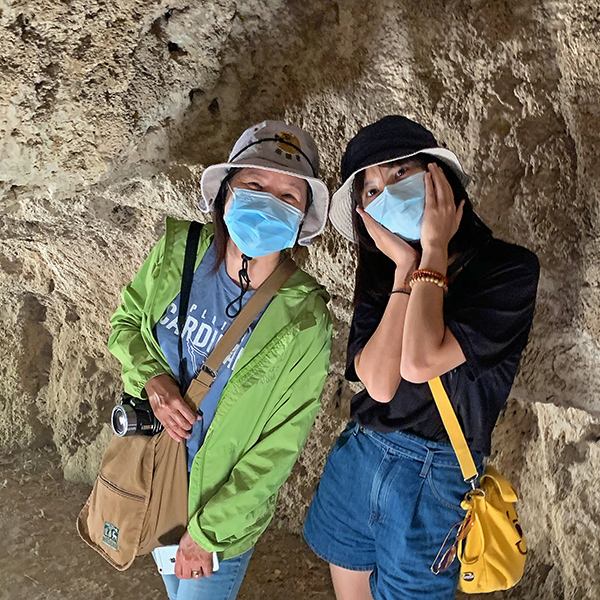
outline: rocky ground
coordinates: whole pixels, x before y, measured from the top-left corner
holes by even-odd
[[[64,480],[56,455],[47,449],[0,455],[0,531],[2,535],[0,546],[0,600],[152,600],[167,599],[161,579],[150,556],[139,558],[129,570],[121,573],[114,570],[80,540],[74,526],[76,515],[90,491],[89,485],[68,483]],[[334,600],[327,565],[315,556],[298,536],[272,528],[262,537],[253,557],[239,597],[243,600],[285,599],[290,600]]]

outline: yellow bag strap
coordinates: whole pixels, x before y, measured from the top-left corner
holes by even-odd
[[[468,446],[463,432],[448,396],[439,377],[436,377],[428,382],[448,436],[455,452],[465,481],[474,484],[478,477],[478,473],[470,450]]]

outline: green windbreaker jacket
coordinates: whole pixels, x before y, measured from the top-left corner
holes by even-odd
[[[193,539],[206,551],[217,551],[222,559],[234,557],[251,548],[268,525],[274,513],[279,489],[288,477],[312,426],[320,406],[320,396],[328,370],[332,330],[331,318],[326,305],[329,298],[323,287],[302,270],[298,270],[275,296],[254,330],[220,398],[215,416],[203,444],[193,462],[189,487],[189,531]],[[125,391],[137,397],[143,397],[145,383],[154,376],[165,373],[173,375],[153,333],[153,327],[180,291],[185,247],[189,223],[168,218],[165,234],[153,249],[134,279],[123,291],[123,302],[111,319],[113,329],[108,348],[120,360]],[[210,223],[202,228],[196,262],[197,267],[212,240],[214,228]]]

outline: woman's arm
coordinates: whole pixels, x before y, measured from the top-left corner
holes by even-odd
[[[141,334],[142,317],[148,295],[153,286],[160,262],[164,253],[165,238],[163,237],[154,247],[131,283],[126,286],[122,293],[122,303],[113,315],[110,321],[113,331],[109,339],[108,345],[110,352],[122,363],[122,377],[125,391],[135,397],[142,398],[144,393],[144,387],[151,378],[161,374],[168,373],[168,368],[154,357],[149,351]]]
[[[414,383],[422,383],[441,375],[465,362],[466,358],[457,340],[444,323],[443,310],[444,293],[442,288],[427,282],[418,282],[414,284],[407,310],[403,338],[404,349],[401,360],[401,376]],[[432,163],[426,175],[426,206],[423,221],[421,242],[423,250],[419,268],[426,269],[446,275],[448,263],[448,244],[458,229],[462,215],[463,202],[456,208],[452,190],[440,167]]]
[[[147,299],[158,273],[164,250],[165,238],[163,237],[153,249],[131,283],[125,287],[122,294],[123,302],[111,318],[112,334],[109,339],[109,350],[122,362],[122,375],[125,391],[140,399],[147,395],[155,415],[163,425],[171,437],[177,441],[190,436],[189,431],[198,417],[185,402],[181,396],[177,382],[170,376],[168,367],[149,352],[141,333],[142,319]]]
[[[400,362],[402,351],[403,330],[409,298],[407,293],[394,293],[390,297],[383,316],[376,330],[364,347],[356,356],[354,362],[356,374],[364,385],[372,398],[379,402],[389,402],[394,396],[401,382]],[[406,275],[402,275],[397,268],[393,289],[401,289]]]
[[[408,293],[393,293],[390,297],[383,316],[376,330],[364,347],[355,357],[354,364],[357,375],[366,388],[372,398],[379,402],[387,403],[394,397],[401,380],[401,360],[403,341],[403,332],[409,297]],[[418,255],[407,243],[381,225],[362,209],[357,208],[369,233],[380,250],[396,263],[396,269],[393,290],[403,290],[404,279],[416,268]]]
[[[447,372],[464,363],[466,359],[461,347],[449,328],[445,326],[443,315],[443,289],[430,283],[420,283],[415,285],[410,298],[404,330],[404,351],[401,363],[401,373],[404,378],[414,383],[424,383]],[[440,250],[424,252],[419,268],[431,270],[445,275],[444,256],[447,265],[447,251]]]

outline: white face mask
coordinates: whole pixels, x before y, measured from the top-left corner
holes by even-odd
[[[422,221],[425,207],[425,172],[420,172],[394,184],[386,186],[380,195],[366,207],[366,212],[382,225],[394,233],[409,241],[420,241]]]

